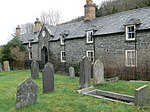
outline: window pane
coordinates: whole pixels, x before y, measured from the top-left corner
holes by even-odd
[[[132,25],[131,30],[130,32],[134,32],[134,25],[133,27]]]
[[[94,62],[94,52],[92,51],[87,51],[87,56],[91,62]]]
[[[127,26],[127,30],[126,35],[127,33],[127,39],[134,39],[135,37],[135,27],[133,26]]]
[[[93,51],[92,53],[91,51],[91,57],[95,56],[94,55]]]
[[[135,38],[134,35],[134,33],[131,33],[131,38]]]
[[[61,61],[64,62],[66,61],[66,52],[62,51],[61,54]]]
[[[93,37],[92,39],[93,31],[87,31],[87,36],[86,34],[87,38],[87,42],[93,42]]]
[[[135,66],[136,65],[135,61],[136,63],[135,50],[130,50],[125,53],[127,53],[126,56],[127,56],[126,59],[126,64],[129,66]]]

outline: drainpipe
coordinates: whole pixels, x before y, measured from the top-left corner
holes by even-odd
[[[136,31],[137,27],[135,30],[135,69],[134,73],[135,71],[134,78],[137,79],[138,78],[136,70],[137,64],[137,43],[136,45],[137,41],[137,40],[136,36],[137,38]]]
[[[94,62],[92,63],[94,63],[96,59],[95,60],[96,55],[95,44],[95,37],[93,35],[93,43],[94,55]]]
[[[66,46],[65,48],[66,44],[65,40],[66,42],[65,35],[63,35],[64,41],[64,46],[65,58],[66,56]],[[64,63],[65,71],[66,73],[66,60]]]

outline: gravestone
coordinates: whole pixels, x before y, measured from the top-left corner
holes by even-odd
[[[2,70],[2,64],[0,62],[0,73]]]
[[[97,59],[95,63],[94,64],[93,69],[93,73],[94,85],[96,85],[104,82],[104,67],[102,62],[98,59],[98,61]]]
[[[136,89],[135,92],[135,105],[141,105],[146,101],[148,100],[148,87],[149,86],[145,85],[141,87]]]
[[[54,68],[52,64],[50,63],[46,63],[46,65],[45,65],[43,70],[42,73],[43,87],[43,93],[45,93],[49,92],[54,91]]]
[[[39,65],[37,61],[33,60],[31,64],[31,76],[33,79],[37,79],[39,76]]]
[[[20,84],[17,88],[16,99],[16,108],[20,108],[31,104],[35,103],[37,99],[38,86],[33,82],[32,78],[29,78],[27,79]]]
[[[9,61],[4,61],[3,63],[4,67],[4,71],[10,71]]]
[[[106,79],[107,82],[111,82],[114,83],[119,81],[119,77],[112,77],[114,78],[110,78]]]
[[[71,79],[75,78],[75,71],[73,67],[70,67],[69,70],[69,74],[70,78],[73,78]]]
[[[80,75],[79,88],[85,88],[90,86],[91,71],[91,63],[88,59],[87,57],[84,57],[80,63]]]

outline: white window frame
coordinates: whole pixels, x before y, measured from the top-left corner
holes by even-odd
[[[65,41],[64,37],[60,37],[60,43],[61,45],[65,45]]]
[[[86,34],[86,43],[93,43],[94,42],[93,39],[93,31],[87,31]],[[92,40],[89,41],[89,36]],[[90,36],[88,35],[91,34]]]
[[[31,42],[29,41],[28,47],[31,48],[32,46]]]
[[[125,65],[128,67],[136,67],[137,65],[137,51],[133,50],[126,50],[125,53]],[[130,57],[130,61],[132,60],[134,59],[135,63],[133,64],[130,62],[130,64],[128,62],[129,58],[128,60],[128,53],[132,53],[130,52],[135,52],[134,57]]]
[[[126,28],[126,40],[130,41],[135,40],[136,36],[135,38],[136,34],[135,36],[136,31],[135,33],[136,26],[134,25],[130,25],[126,26],[125,30]],[[134,27],[134,31],[133,32],[129,32],[128,29],[130,27]],[[134,34],[134,38],[129,38],[129,34],[130,34],[133,33]]]
[[[33,52],[29,51],[29,60],[32,60],[32,53]]]
[[[61,62],[66,62],[66,52],[65,51],[61,51]],[[63,57],[63,53],[65,53],[65,56],[64,55]],[[65,60],[63,58],[65,57]]]
[[[87,58],[88,57],[92,64],[94,63],[94,50],[87,50],[86,53]],[[89,54],[88,56],[89,52],[92,52],[93,53],[93,57],[90,56],[89,58]],[[90,59],[93,58],[93,61]]]

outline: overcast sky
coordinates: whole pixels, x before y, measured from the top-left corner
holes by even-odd
[[[77,17],[85,15],[84,14],[84,6],[86,2],[86,0],[3,0],[1,1],[0,12],[0,45],[6,44],[12,37],[11,34],[14,34],[14,29],[15,29],[17,25],[25,24],[29,22],[35,23],[35,18],[39,17],[42,11],[52,10],[56,10],[60,11],[63,22],[73,19]],[[105,0],[94,0],[92,1],[98,5],[101,4],[102,1],[107,1]]]

